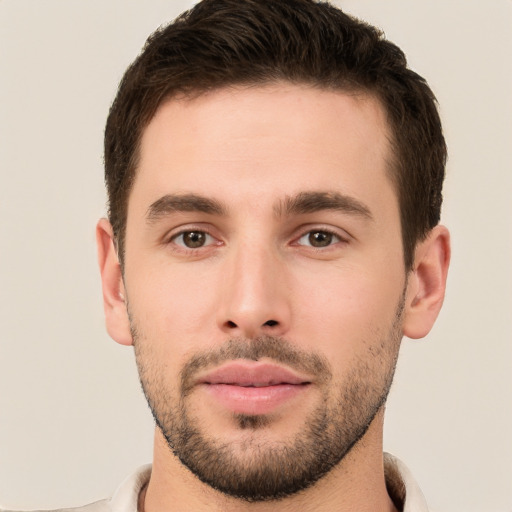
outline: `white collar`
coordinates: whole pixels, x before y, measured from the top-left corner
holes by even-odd
[[[384,453],[384,463],[386,482],[388,492],[394,501],[396,506],[401,506],[403,512],[428,512],[428,507],[424,496],[417,483],[409,470],[403,462],[389,453]]]

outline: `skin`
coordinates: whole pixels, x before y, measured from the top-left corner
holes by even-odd
[[[333,377],[328,384],[309,374],[312,383],[304,393],[273,410],[266,428],[242,430],[233,415],[201,389],[194,389],[187,400],[190,413],[199,425],[208,424],[207,433],[212,439],[233,444],[235,452],[246,440],[272,447],[300,436],[308,417],[324,397],[333,401],[338,388],[345,386],[351,370],[363,362],[375,373],[375,387],[382,386],[386,376],[392,374],[402,334],[414,338],[424,337],[433,325],[443,301],[449,257],[449,237],[446,229],[438,225],[416,249],[414,268],[407,276],[404,268],[397,195],[388,176],[389,132],[383,108],[375,98],[282,83],[265,86],[223,89],[189,100],[170,100],[161,106],[143,134],[140,163],[128,206],[124,274],[114,247],[111,227],[105,219],[98,222],[97,233],[107,328],[114,340],[125,345],[133,344],[133,327],[137,329],[138,362],[171,397],[178,394],[180,371],[191,357],[206,350],[217,350],[232,338],[250,339],[264,335],[282,337],[305,353],[317,353],[331,363]],[[144,498],[146,511],[322,510],[395,511],[385,487],[382,456],[383,408],[379,409],[364,436],[340,463],[308,490],[275,502],[247,503],[225,495],[202,483],[172,454],[160,430],[156,429],[152,476]],[[357,207],[303,212],[287,211],[287,200],[309,192],[336,193]],[[216,200],[224,212],[176,211],[154,207],[162,197],[192,195]],[[192,249],[185,246],[182,231],[207,232],[206,245]],[[311,232],[334,234],[325,247],[311,247]],[[402,298],[404,303],[396,340],[389,337]]]

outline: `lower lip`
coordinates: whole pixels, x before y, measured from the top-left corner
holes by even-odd
[[[308,384],[295,385],[289,384],[284,384],[260,387],[246,387],[234,385],[222,384],[205,384],[207,391],[222,405],[235,414],[259,415],[273,412],[276,408],[289,402],[309,388]]]

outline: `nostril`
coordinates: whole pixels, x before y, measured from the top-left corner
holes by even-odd
[[[232,321],[228,321],[227,324],[228,327],[231,328],[235,328],[238,326]]]
[[[272,327],[278,325],[278,322],[274,320],[269,320],[263,324],[266,326]]]

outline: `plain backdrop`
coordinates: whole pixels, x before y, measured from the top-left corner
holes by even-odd
[[[102,166],[102,140],[105,117],[123,72],[153,30],[193,4],[189,1],[137,0],[0,0],[0,504],[9,508],[48,508],[79,505],[109,496],[125,476],[151,459],[153,423],[139,387],[131,348],[118,346],[105,334],[94,242],[94,223],[105,211]],[[453,256],[445,306],[432,333],[423,341],[404,340],[400,363],[388,406],[384,447],[408,463],[433,508],[442,512],[512,512],[512,77],[512,0],[341,0],[344,9],[381,27],[389,38],[405,49],[412,67],[428,79],[439,100],[450,152],[443,219],[453,234]]]

